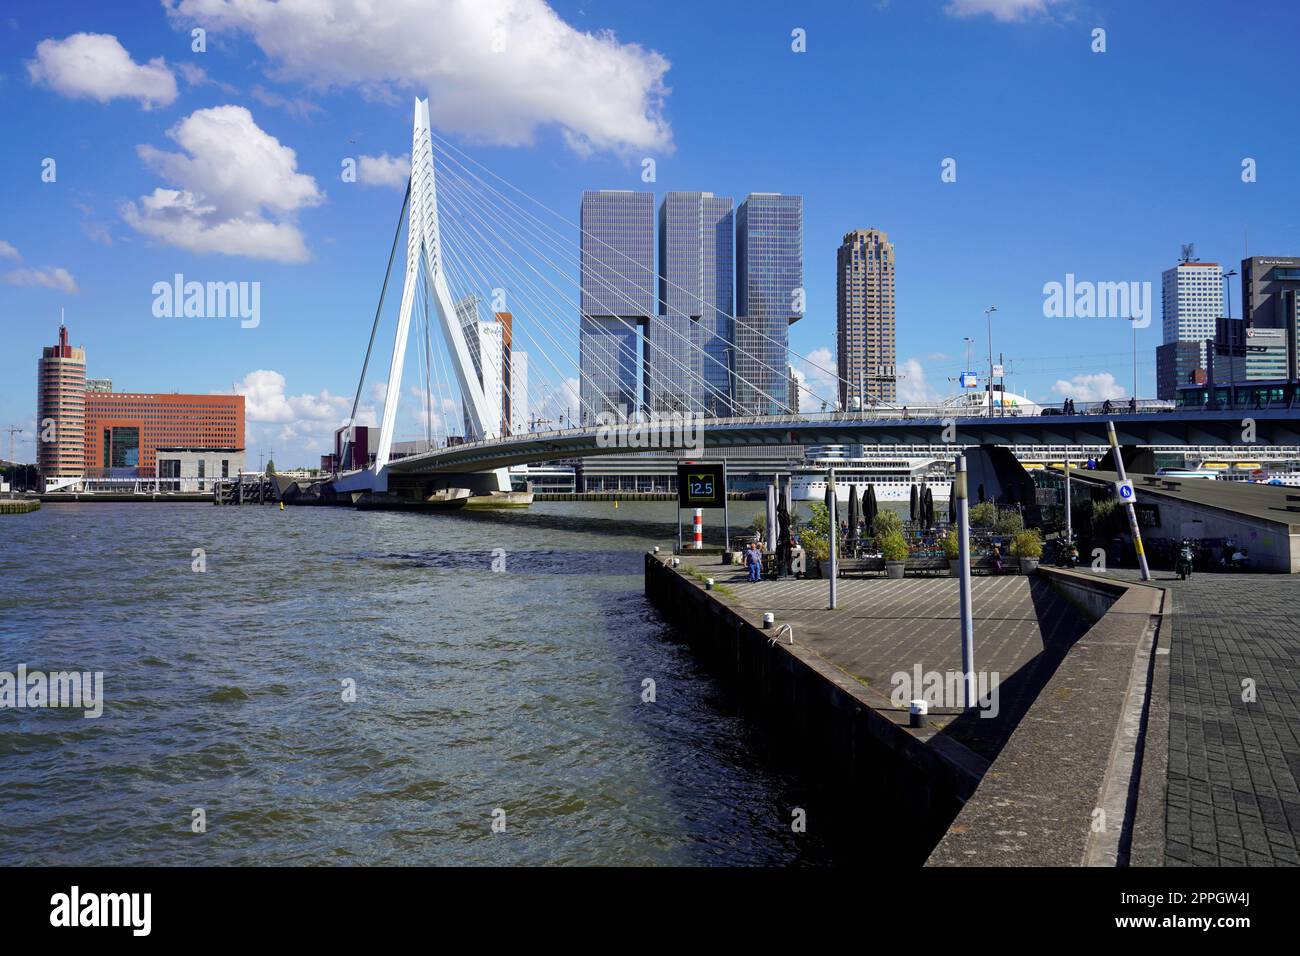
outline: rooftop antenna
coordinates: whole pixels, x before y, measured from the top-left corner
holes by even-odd
[[[1201,261],[1194,254],[1194,243],[1187,243],[1182,245],[1182,254],[1180,260],[1180,264]]]

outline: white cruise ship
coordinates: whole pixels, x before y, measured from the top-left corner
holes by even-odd
[[[877,502],[909,503],[912,488],[930,487],[935,503],[949,499],[951,479],[951,466],[936,457],[908,457],[864,454],[860,446],[847,446],[855,453],[850,457],[841,444],[810,447],[804,464],[791,469],[791,498],[796,501],[825,501],[827,469],[834,466],[838,500],[847,503],[851,484],[855,488],[860,499],[869,487],[874,487]]]

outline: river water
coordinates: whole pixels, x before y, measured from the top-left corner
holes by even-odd
[[[673,502],[537,503],[528,511],[423,515],[330,508],[215,507],[202,504],[57,504],[25,516],[0,516],[0,671],[103,671],[105,704],[98,720],[71,709],[0,709],[0,864],[418,864],[773,865],[833,862],[831,840],[791,830],[792,812],[807,796],[726,687],[704,672],[642,596],[642,554],[653,544],[669,546],[677,533]],[[746,526],[760,504],[736,503],[732,523]],[[654,680],[655,702],[642,702],[645,679]]]

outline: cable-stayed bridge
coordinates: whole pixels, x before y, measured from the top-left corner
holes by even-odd
[[[1300,417],[1292,407],[1197,411],[1143,403],[1085,407],[1084,413],[1022,416],[976,401],[921,408],[869,405],[859,410],[794,413],[789,388],[797,389],[799,405],[837,409],[844,394],[866,392],[754,326],[747,318],[716,310],[699,288],[687,289],[646,273],[644,265],[499,177],[431,131],[426,100],[415,101],[410,180],[395,235],[349,424],[355,426],[405,223],[406,256],[374,467],[342,474],[333,483],[338,492],[385,492],[391,477],[450,476],[445,486],[467,488],[475,495],[509,494],[507,467],[556,459],[627,453],[648,447],[681,447],[686,455],[743,446],[820,444],[998,446],[1042,444],[1093,445],[1106,443],[1106,420],[1114,420],[1121,445],[1300,445]],[[416,372],[405,396],[416,401],[427,452],[392,458],[408,361]],[[585,283],[594,284],[615,310],[626,302],[628,315],[606,316],[609,334],[585,340],[579,332]],[[788,378],[787,355],[818,372],[828,395]],[[665,304],[670,286],[691,313],[644,315],[646,296]],[[641,327],[653,323],[658,343],[652,357],[638,353]],[[601,257],[608,269],[593,268],[589,258]],[[649,430],[654,445],[636,444]],[[700,321],[713,308],[717,322]],[[718,328],[734,330],[723,343]],[[741,393],[757,405],[743,408]],[[752,351],[736,347],[742,337]]]

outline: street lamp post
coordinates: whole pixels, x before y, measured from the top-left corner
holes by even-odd
[[[993,371],[993,356],[991,332],[991,314],[997,311],[996,306],[990,306],[985,310],[988,332],[988,373],[989,377],[986,386],[988,397],[988,403],[989,417],[993,417],[993,393],[992,389]]]
[[[1128,318],[1132,325],[1133,355],[1133,388],[1132,395],[1134,403],[1134,410],[1136,410],[1136,404],[1138,396],[1137,350],[1137,319],[1134,315]]]
[[[1232,270],[1222,275],[1225,283],[1229,324],[1227,328],[1229,350],[1229,376],[1230,380],[1229,395],[1230,405],[1234,403],[1235,395],[1235,360],[1236,356],[1235,339],[1232,326],[1231,287],[1230,279],[1238,274],[1236,270]]]

